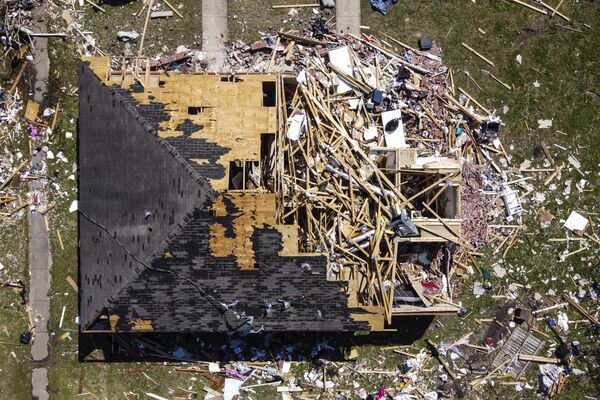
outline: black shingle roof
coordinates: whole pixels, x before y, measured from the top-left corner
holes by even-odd
[[[223,168],[215,162],[227,149],[203,139],[192,139],[189,134],[200,127],[190,123],[182,124],[183,137],[162,139],[156,135],[159,122],[169,118],[162,104],[139,105],[123,88],[105,86],[83,62],[80,67],[79,160],[80,321],[82,328],[88,328],[101,312],[119,316],[118,331],[129,331],[133,320],[149,320],[156,332],[209,332],[239,326],[270,331],[351,331],[368,329],[366,323],[353,321],[347,303],[347,295],[343,294],[344,283],[326,281],[326,258],[311,256],[284,257],[278,255],[282,243],[280,234],[270,227],[255,228],[252,239],[258,271],[241,271],[237,265],[235,256],[216,257],[211,254],[209,244],[209,226],[216,222],[230,229],[232,216],[214,217],[208,210],[215,195],[207,179],[224,177]],[[312,266],[309,272],[302,271],[300,265],[306,262]],[[236,302],[236,306],[227,311],[219,303],[230,304]],[[208,159],[208,163],[199,165],[189,160]],[[266,313],[266,303],[272,304],[272,312]],[[284,301],[292,306],[285,310]]]

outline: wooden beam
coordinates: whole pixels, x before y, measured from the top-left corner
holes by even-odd
[[[554,358],[544,357],[532,355],[523,354],[519,354],[517,358],[521,361],[535,362],[540,363],[559,364],[560,362],[559,358]]]
[[[495,67],[495,64],[490,60],[484,56],[476,50],[467,44],[463,42],[462,41],[461,45],[470,51],[478,57],[490,65],[490,66]]]
[[[6,186],[7,186],[10,181],[15,177],[24,166],[28,164],[29,161],[25,160],[27,161],[24,161],[16,167],[14,171],[10,174],[0,186],[0,190],[1,190]]]
[[[9,90],[9,95],[12,95],[23,75],[25,69],[28,65],[28,61],[26,59],[21,65],[21,66],[17,75]]]
[[[167,1],[169,0],[162,0],[171,10],[181,18],[183,18],[183,15],[172,5]]]
[[[154,0],[149,0],[147,13],[143,29],[138,52],[138,57],[141,57],[143,53],[143,49],[144,41],[148,24],[152,10],[152,5],[153,7]]]
[[[544,15],[547,15],[547,11],[534,6],[524,2],[520,0],[513,0],[513,2],[514,2],[525,7],[540,13]]]
[[[597,326],[600,326],[600,322],[580,305],[571,298],[568,294],[564,293],[563,292],[562,297],[562,298],[572,306],[579,313],[586,318],[591,322]]]
[[[95,8],[104,13],[107,12],[104,9],[97,4],[93,2],[90,0],[83,0],[87,3],[91,5]]]

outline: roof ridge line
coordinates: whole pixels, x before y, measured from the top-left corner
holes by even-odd
[[[88,325],[95,321],[104,309],[108,307],[109,302],[127,289],[130,283],[140,275],[156,257],[160,252],[164,252],[173,238],[184,229],[187,224],[191,221],[194,210],[206,202],[206,201],[214,192],[208,181],[200,175],[178,151],[175,147],[159,136],[158,133],[146,119],[116,89],[114,85],[109,87],[100,81],[102,85],[110,89],[110,94],[117,99],[121,107],[137,121],[144,129],[160,146],[167,153],[189,174],[198,185],[203,194],[194,204],[192,211],[185,214],[182,218],[166,236],[155,249],[146,258],[137,260],[137,257],[132,257],[126,248],[123,249],[128,256],[134,259],[135,262],[142,265],[142,270],[139,269],[139,265],[134,268],[135,273],[131,278],[126,280],[120,287],[104,300],[97,315],[88,321]],[[114,241],[116,238],[109,235]]]

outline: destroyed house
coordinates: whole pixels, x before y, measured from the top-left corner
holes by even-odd
[[[300,86],[295,76],[280,74],[219,75],[166,73],[111,65],[108,58],[87,58],[79,65],[79,249],[80,325],[83,333],[108,332],[211,332],[238,329],[247,333],[262,331],[381,331],[389,328],[394,316],[452,314],[457,312],[449,287],[451,243],[460,244],[460,162],[454,157],[424,157],[412,148],[374,147],[377,157],[356,160],[335,151],[349,151],[340,138],[351,139],[337,120],[322,120],[323,127],[313,125],[310,118],[296,113],[301,109],[328,114],[324,101]],[[306,153],[316,154],[330,145],[331,155],[307,164]],[[437,273],[423,272],[434,265]],[[360,157],[360,148],[350,152]],[[313,132],[314,140],[304,140]]]

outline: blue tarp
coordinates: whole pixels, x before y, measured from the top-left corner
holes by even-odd
[[[371,5],[373,9],[378,11],[381,13],[385,16],[387,7],[398,2],[398,0],[370,0]]]

